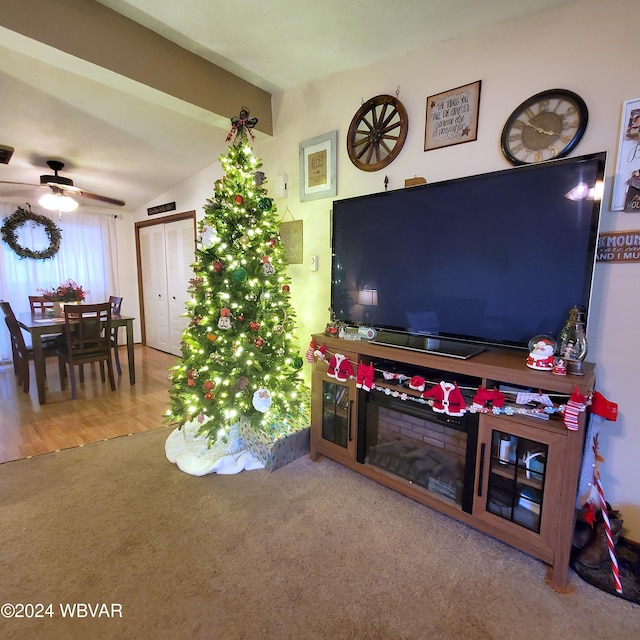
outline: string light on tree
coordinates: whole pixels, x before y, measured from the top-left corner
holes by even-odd
[[[181,427],[195,421],[201,433],[213,442],[226,437],[239,418],[246,418],[254,429],[270,436],[278,429],[296,430],[308,425],[308,393],[299,393],[303,386],[300,369],[302,363],[293,334],[295,313],[291,305],[291,282],[285,270],[284,249],[280,240],[276,208],[267,191],[267,179],[248,142],[257,120],[249,117],[248,109],[243,108],[239,118],[233,118],[228,141],[234,140],[219,161],[225,175],[215,182],[213,198],[207,200],[204,219],[200,222],[193,280],[188,285],[191,298],[185,310],[191,320],[183,335],[181,360],[171,371],[170,405],[166,415],[168,421]]]

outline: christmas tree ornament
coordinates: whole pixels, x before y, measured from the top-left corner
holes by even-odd
[[[214,399],[214,395],[210,392],[206,392],[204,398],[205,396],[205,399],[210,401]]]
[[[271,263],[269,257],[263,254],[262,258],[263,266],[263,270],[265,275],[271,275],[275,274],[275,269]]]
[[[238,314],[236,318],[238,322],[242,322],[241,323],[245,321],[245,316],[242,314]]]
[[[254,340],[256,347],[260,348],[260,349],[264,347],[265,343],[265,341],[263,338],[259,337]]]
[[[290,292],[290,286],[288,284],[284,284],[282,287],[282,290],[285,292]]]
[[[275,247],[277,244],[277,239],[275,238],[270,238],[267,242],[268,246],[273,247]]]
[[[249,382],[248,378],[245,376],[240,376],[234,385],[233,388],[237,390],[242,391],[246,390],[247,386],[248,386]]]
[[[246,246],[248,244],[249,240],[247,236],[244,235],[239,238],[239,241],[242,246]]]
[[[229,315],[230,312],[228,308],[222,308],[220,311],[220,317],[218,321],[218,328],[227,330],[231,328],[231,321]]]
[[[260,325],[258,322],[254,321],[252,321],[249,326],[249,327],[252,331],[256,332],[260,329]]]
[[[194,316],[193,319],[193,324],[197,326],[200,322],[202,320],[201,316]]]
[[[232,279],[236,282],[240,283],[246,281],[248,276],[247,272],[243,267],[238,267],[231,272]]]
[[[267,211],[271,210],[272,206],[272,200],[269,198],[264,197],[266,198],[260,198],[258,201],[258,208],[262,211]]]
[[[213,264],[213,269],[216,273],[220,273],[224,270],[224,266],[222,262],[218,261],[214,261]]]
[[[234,203],[240,206],[244,203],[244,198],[242,195],[238,194],[234,197]]]
[[[206,391],[210,391],[214,389],[215,387],[215,382],[211,380],[206,380],[203,386],[205,390]]]
[[[196,383],[195,382],[193,379],[189,378],[187,381],[187,385],[191,387],[195,386]]]
[[[293,358],[292,365],[294,369],[301,369],[303,365],[303,359],[299,356],[297,356]]]
[[[218,337],[216,334],[212,333],[208,333],[207,335],[207,339],[212,342],[214,342],[216,341]]]
[[[256,391],[253,396],[252,403],[255,409],[262,413],[268,411],[272,404],[272,398],[270,392],[265,388],[261,388]]]
[[[265,179],[265,175],[264,172],[260,171],[256,171],[254,175],[254,183],[256,186],[260,186],[264,183]]]
[[[214,242],[215,237],[215,231],[212,227],[208,225],[204,225],[201,230],[201,243],[203,248],[207,248],[211,246]]]

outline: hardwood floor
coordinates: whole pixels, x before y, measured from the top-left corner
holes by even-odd
[[[127,356],[125,347],[120,348],[120,359],[123,364],[123,376],[116,375],[116,392],[111,392],[108,381],[101,383],[98,365],[85,365],[85,383],[78,383],[78,399],[72,401],[70,388],[60,391],[60,382],[56,359],[47,359],[47,402],[43,406],[38,404],[33,363],[29,364],[31,368],[30,394],[25,394],[18,388],[12,362],[0,364],[0,463],[6,462],[120,436],[154,429],[164,426],[163,415],[167,408],[169,384],[168,369],[177,362],[177,357],[140,345],[135,345],[136,385],[130,386],[126,368]]]

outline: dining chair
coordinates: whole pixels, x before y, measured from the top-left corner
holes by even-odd
[[[16,321],[15,315],[11,307],[9,302],[5,301],[0,301],[0,306],[6,318],[12,318]],[[20,355],[16,354],[16,349],[13,338],[11,338],[12,353],[14,369],[15,374],[18,375],[19,360],[19,356]],[[23,339],[24,342],[24,336]]]
[[[118,347],[118,337],[119,327],[113,327],[112,332],[112,345],[116,367],[118,375],[122,375],[121,365],[120,363]],[[111,314],[120,316],[121,308],[123,298],[116,296],[110,296],[109,301],[111,308]]]
[[[111,306],[109,302],[104,303],[80,305],[64,305],[66,348],[57,351],[61,382],[61,388],[65,390],[67,379],[67,365],[71,383],[72,399],[76,399],[77,391],[75,367],[95,362],[100,363],[100,372],[102,383],[106,382],[104,366],[106,362],[111,390],[116,390],[111,353],[112,328],[111,321]]]
[[[32,315],[38,313],[43,316],[44,316],[47,309],[54,310],[54,302],[46,299],[42,296],[28,296]]]
[[[24,393],[29,393],[30,387],[30,372],[29,363],[34,357],[33,350],[26,345],[22,331],[13,312],[7,313],[5,309],[6,302],[1,302],[2,307],[5,312],[5,321],[10,334],[13,358],[14,368],[15,373],[18,379],[18,385],[22,385]],[[43,344],[43,353],[44,357],[53,356],[57,355],[57,349],[55,345],[49,345]]]

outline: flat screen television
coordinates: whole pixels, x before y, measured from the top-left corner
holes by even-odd
[[[588,312],[596,251],[606,154],[602,152],[478,175],[334,201],[332,217],[332,268],[331,303],[334,318],[347,324],[371,326],[377,331],[377,340],[408,348],[442,351],[447,355],[466,357],[489,345],[527,349],[532,337],[541,334],[557,337],[572,306],[579,305]]]

